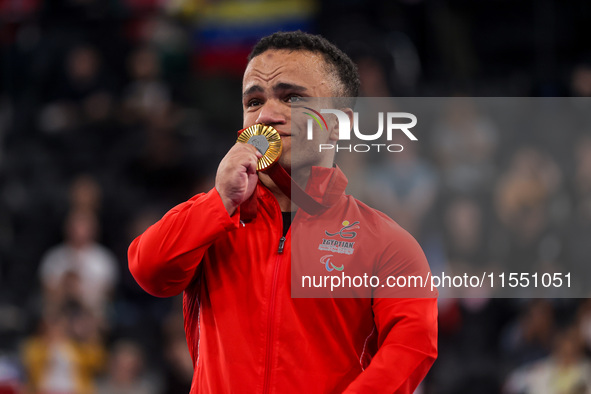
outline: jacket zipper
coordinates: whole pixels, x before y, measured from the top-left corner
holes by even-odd
[[[278,278],[280,263],[284,249],[286,237],[282,236],[280,239],[277,251],[278,254],[275,263],[269,311],[267,331],[267,338],[265,362],[265,367],[263,393],[267,394],[270,388],[271,366],[272,360],[273,334],[274,312]]]
[[[279,243],[278,250],[277,254],[282,254],[284,249],[285,240],[286,240],[285,236],[282,236]]]

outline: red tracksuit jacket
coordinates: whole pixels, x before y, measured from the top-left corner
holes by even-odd
[[[246,224],[240,222],[239,211],[229,216],[216,189],[198,195],[172,209],[158,222],[133,241],[129,249],[129,267],[137,282],[150,294],[161,297],[174,296],[184,291],[184,309],[185,329],[194,369],[191,393],[412,393],[428,371],[437,356],[437,310],[435,298],[385,298],[375,291],[372,298],[291,298],[292,233],[298,231],[299,239],[308,238],[305,245],[294,245],[294,256],[313,262],[315,273],[329,274],[328,270],[335,266],[347,273],[355,255],[373,257],[357,259],[367,266],[372,259],[394,261],[394,267],[404,267],[404,272],[424,272],[428,267],[422,250],[410,235],[385,216],[344,193],[347,181],[339,168],[313,168],[306,192],[330,208],[319,216],[311,217],[299,209],[286,237],[282,240],[282,216],[278,203],[270,191],[260,183],[257,187],[258,210],[256,219]],[[350,223],[357,221],[354,243],[335,243],[330,240],[351,240],[351,231],[338,233],[345,219]],[[327,255],[334,259],[335,265],[324,264]]]

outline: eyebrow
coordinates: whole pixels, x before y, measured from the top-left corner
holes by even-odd
[[[285,90],[289,90],[297,92],[302,92],[307,91],[306,87],[289,83],[279,83],[273,87],[273,91],[275,92]]]
[[[262,87],[258,85],[254,85],[252,86],[243,92],[243,98],[252,94],[256,92],[262,92],[264,91]]]
[[[272,87],[274,92],[289,90],[296,92],[304,92],[308,90],[306,87],[299,85],[288,83],[281,82]],[[245,97],[250,95],[254,93],[262,92],[265,90],[259,85],[254,85],[245,90],[242,96]]]

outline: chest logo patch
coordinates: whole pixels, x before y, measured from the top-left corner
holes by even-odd
[[[349,241],[357,236],[357,232],[352,230],[360,228],[358,220],[352,223],[346,220],[341,223],[342,226],[339,231],[332,233],[325,230],[325,234],[329,237],[334,237],[338,236],[343,240],[322,238],[322,241],[319,245],[318,249],[322,251],[328,251],[333,253],[337,253],[351,255],[354,251],[354,246],[355,242]],[[327,270],[331,267],[327,263]],[[332,268],[336,270],[336,267]]]
[[[346,239],[351,239],[355,238],[358,234],[352,229],[356,229],[360,228],[359,223],[361,222],[357,221],[351,223],[347,220],[346,220],[342,222],[342,226],[340,230],[338,232],[332,233],[329,232],[325,230],[325,234],[330,237],[339,235],[341,238]]]

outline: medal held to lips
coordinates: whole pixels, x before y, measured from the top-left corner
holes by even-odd
[[[257,171],[262,171],[270,167],[277,162],[282,152],[282,145],[280,136],[276,129],[271,126],[260,124],[255,124],[241,131],[238,137],[237,142],[245,143],[253,145],[263,156],[258,160],[257,167]]]
[[[257,167],[257,171],[262,171],[266,173],[281,191],[284,195],[290,198],[300,207],[309,214],[318,214],[325,211],[328,207],[307,194],[291,177],[289,173],[277,162],[282,153],[282,144],[280,136],[277,130],[270,126],[260,124],[256,124],[245,129],[239,131],[237,142],[251,144],[260,151],[263,156],[258,160]],[[257,207],[257,189],[255,188],[253,194],[241,204],[240,213],[241,221],[248,222],[252,220],[256,217]]]

